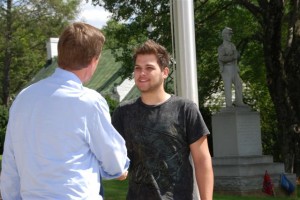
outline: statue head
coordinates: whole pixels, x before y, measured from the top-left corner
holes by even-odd
[[[233,34],[233,30],[231,28],[227,27],[225,27],[222,32],[222,36],[223,40],[230,41],[231,41],[231,38]]]

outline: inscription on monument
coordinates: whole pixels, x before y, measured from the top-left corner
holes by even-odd
[[[237,132],[239,149],[240,153],[248,155],[249,154],[260,155],[261,153],[261,139],[259,119],[256,115],[251,115],[247,117],[243,117],[242,114],[239,119],[237,121]]]

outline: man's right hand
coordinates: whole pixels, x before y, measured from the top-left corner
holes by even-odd
[[[124,172],[121,176],[116,179],[121,181],[126,179],[128,174],[128,171]]]

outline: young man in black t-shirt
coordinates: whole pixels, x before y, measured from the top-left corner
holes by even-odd
[[[128,200],[165,200],[169,199],[186,200],[193,200],[193,169],[190,163],[189,158],[190,152],[193,159],[198,187],[200,194],[202,200],[212,200],[213,188],[213,173],[210,153],[208,149],[207,138],[208,130],[204,122],[200,112],[196,104],[189,100],[166,93],[164,89],[164,81],[168,76],[169,70],[168,66],[169,62],[169,55],[165,48],[153,41],[149,40],[136,50],[134,57],[135,64],[134,71],[134,79],[137,87],[141,93],[141,97],[119,106],[115,111],[112,117],[112,123],[119,132],[125,139],[131,164],[129,170],[129,187],[127,197]]]

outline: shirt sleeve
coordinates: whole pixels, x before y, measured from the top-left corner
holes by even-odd
[[[210,133],[206,125],[200,112],[200,111],[195,103],[191,102],[192,103],[188,103],[186,113],[186,120],[187,124],[186,129],[188,137],[188,141],[190,145],[191,144],[193,143],[203,136],[206,135],[210,134]]]
[[[12,138],[11,140],[10,127],[9,129],[10,124],[8,122],[5,141],[4,146],[4,151],[2,157],[2,166],[0,182],[1,192],[2,199],[7,200],[5,199],[14,200],[21,200],[20,189],[20,180],[14,156]]]
[[[93,122],[93,128],[90,134],[90,140],[89,140],[92,152],[95,154],[100,163],[101,175],[103,178],[108,179],[116,178],[122,175],[128,169],[130,160],[127,156],[127,151],[125,141],[121,135],[116,130],[111,123],[111,118],[109,113],[109,109],[105,99],[102,99],[97,105],[92,122]]]

